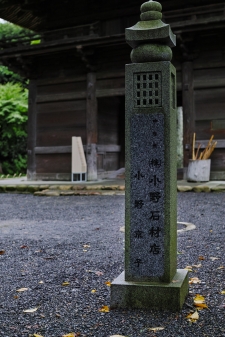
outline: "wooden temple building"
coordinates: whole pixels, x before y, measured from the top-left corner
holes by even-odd
[[[34,31],[36,35],[33,42],[26,38],[16,41],[0,41],[0,62],[29,79],[28,169],[28,179],[57,180],[71,180],[71,139],[74,135],[82,138],[87,159],[89,172],[89,181],[101,177],[106,177],[109,173],[124,167],[125,158],[124,147],[124,98],[125,74],[124,65],[131,62],[129,55],[131,50],[125,41],[125,28],[133,25],[139,20],[140,6],[144,0],[24,0],[0,0],[0,17],[6,20]],[[225,179],[225,0],[190,0],[183,2],[179,0],[162,0],[163,14],[163,21],[170,24],[177,37],[177,47],[173,49],[173,63],[177,70],[177,105],[183,107],[184,130],[184,167],[186,167],[191,156],[191,147],[193,132],[197,133],[197,141],[205,142],[213,133],[218,143],[212,157],[211,179]]]

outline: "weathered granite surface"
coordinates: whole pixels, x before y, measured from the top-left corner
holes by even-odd
[[[162,283],[164,282],[150,283],[125,281],[124,276],[124,272],[120,274],[118,278],[113,281],[111,285],[111,298],[110,305],[111,309],[118,308],[140,308],[161,310],[179,311],[182,307],[184,302],[187,295],[188,283],[188,270],[178,269],[171,283]]]
[[[141,6],[141,21],[134,26],[126,29],[126,41],[133,49],[131,53],[131,60],[133,64],[126,65],[126,76],[125,81],[126,93],[125,134],[126,162],[125,235],[125,271],[112,283],[111,294],[111,308],[154,308],[162,310],[180,310],[188,293],[187,271],[177,271],[177,228],[176,209],[177,205],[176,162],[176,70],[171,64],[172,52],[170,48],[175,45],[175,37],[171,31],[170,26],[161,22],[161,5],[155,1],[148,1]],[[177,284],[172,281],[175,276]]]

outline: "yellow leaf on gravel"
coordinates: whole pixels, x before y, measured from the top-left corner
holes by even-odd
[[[110,287],[111,286],[111,282],[110,281],[106,281],[105,284]]]
[[[196,277],[192,277],[194,278],[190,278],[189,283],[190,284],[194,284],[201,283],[201,281]]]
[[[156,332],[156,331],[160,331],[166,329],[163,327],[157,327],[153,328],[149,328],[148,330]]]
[[[91,293],[96,293],[96,291],[98,290],[95,289],[91,290]]]
[[[99,309],[99,313],[100,312],[106,313],[110,311],[109,307],[107,306],[101,306],[103,307]]]
[[[188,272],[192,272],[192,266],[188,266],[183,269],[190,271]]]
[[[198,302],[194,302],[194,304],[197,308],[197,310],[202,310],[200,309],[208,308],[207,304],[203,303],[200,303],[200,301]]]
[[[34,337],[44,337],[42,336],[37,334],[33,334]]]
[[[194,302],[203,303],[205,303],[205,299],[204,296],[200,295],[201,294],[196,294],[196,297],[194,298]]]
[[[187,319],[192,322],[196,322],[199,318],[199,315],[197,311],[196,310],[193,314],[191,313],[187,315],[189,316],[186,316]]]
[[[221,290],[221,294],[225,295],[225,290],[223,290],[222,292]]]
[[[38,310],[38,307],[35,308],[23,310],[23,312],[28,313],[32,313]]]
[[[70,285],[70,283],[66,281],[62,283],[62,286],[66,286]]]
[[[29,289],[27,288],[21,288],[15,291],[19,292],[23,292]]]
[[[75,333],[70,333],[66,335],[61,336],[64,337],[75,337]]]

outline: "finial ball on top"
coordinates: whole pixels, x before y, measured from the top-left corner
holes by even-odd
[[[157,20],[158,20],[162,19],[162,15],[161,10],[162,12],[162,7],[160,3],[156,1],[152,1],[152,0],[142,4],[141,9],[141,13],[140,17],[142,21]]]
[[[161,12],[162,10],[162,6],[159,2],[150,0],[151,1],[146,2],[141,5],[141,13],[143,13],[149,11],[156,11]]]

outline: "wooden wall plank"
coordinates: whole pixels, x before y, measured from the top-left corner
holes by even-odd
[[[120,101],[119,97],[106,97],[104,98],[98,99],[98,143],[101,144],[118,144],[119,139],[118,124],[118,117],[120,106]]]
[[[69,112],[70,110],[71,112],[78,111],[86,111],[86,101],[84,100],[75,100],[75,101],[55,102],[41,103],[37,104],[37,110],[38,114],[44,113],[61,112],[63,113],[65,111]]]
[[[219,87],[225,88],[225,67],[222,67],[218,68],[214,68],[200,69],[196,69],[194,72],[194,87],[195,89],[206,88],[221,88]]]
[[[42,154],[36,155],[37,169],[37,174],[44,173],[71,173],[71,156],[72,155],[63,153],[65,154],[59,153],[61,154]]]
[[[213,89],[197,90],[196,89],[194,94],[195,98],[195,102],[196,120],[222,119],[224,118],[225,96],[225,88],[215,88]]]
[[[211,170],[214,171],[224,171],[225,165],[225,149],[217,148],[216,148],[212,154],[211,157]]]
[[[76,81],[67,83],[62,83],[52,84],[52,83],[44,85],[39,85],[38,88],[38,95],[58,94],[66,93],[71,92],[79,92],[86,91],[86,82],[84,81],[79,81],[75,82]]]
[[[78,110],[74,111],[64,111],[52,113],[45,113],[37,114],[37,127],[53,128],[56,127],[72,127],[70,126],[85,128],[86,120],[86,111],[82,110]]]
[[[56,102],[62,102],[71,100],[75,100],[84,99],[86,96],[86,91],[82,91],[84,92],[72,92],[56,94],[57,93],[52,94],[40,95],[37,96],[37,103]]]
[[[108,89],[113,89],[120,88],[124,89],[125,85],[125,77],[123,76],[124,77],[110,78],[111,77],[104,79],[98,79],[97,84],[97,90]]]
[[[73,127],[61,128],[62,127],[48,128],[38,128],[37,131],[37,139],[36,146],[64,146],[71,145],[71,139],[73,136],[77,136],[82,138],[82,142],[86,144],[86,130],[87,129],[74,126]]]

